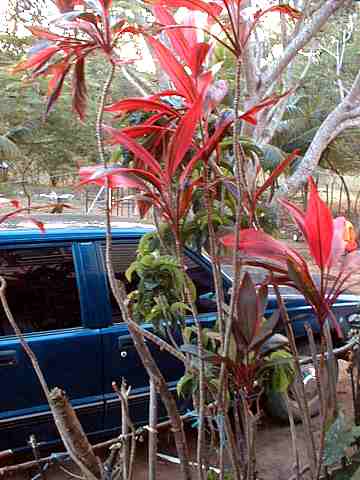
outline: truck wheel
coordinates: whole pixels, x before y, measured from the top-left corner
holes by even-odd
[[[317,389],[315,369],[312,363],[302,367],[303,381],[305,389],[305,393],[307,398],[310,416],[315,416],[319,414],[320,410],[320,401]],[[277,392],[268,392],[265,399],[266,409],[271,417],[283,421],[288,421],[288,413],[287,406],[282,394]],[[301,410],[295,396],[290,388],[288,392],[289,399],[292,409],[295,421],[301,421]],[[338,378],[338,363],[336,358],[336,382]],[[329,390],[325,385],[325,391],[328,392]]]

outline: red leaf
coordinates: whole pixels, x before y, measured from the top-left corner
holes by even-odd
[[[73,76],[73,100],[72,104],[73,108],[78,114],[81,120],[84,119],[87,101],[87,92],[85,80],[85,61],[83,56],[76,61]]]
[[[172,108],[167,104],[152,100],[143,98],[128,98],[120,101],[108,106],[103,109],[108,112],[119,112],[126,113],[138,110],[141,110],[145,112],[151,112],[155,111],[161,113],[178,116],[178,112]]]
[[[142,124],[144,125],[138,125],[130,127],[126,127],[121,131],[124,133],[128,136],[132,138],[136,138],[151,134],[162,132],[165,132],[172,131],[168,128],[155,125],[148,125]],[[109,126],[108,131],[109,132],[110,131],[110,127]],[[114,133],[118,131],[114,129]]]
[[[178,219],[181,219],[186,216],[191,206],[191,202],[194,190],[196,188],[204,184],[202,178],[198,178],[198,179],[186,185],[184,189],[180,194]]]
[[[12,68],[12,73],[16,73],[25,70],[29,70],[36,67],[37,68],[42,67],[46,62],[50,60],[52,56],[61,49],[57,46],[51,46],[47,47],[36,54],[32,56],[26,60],[18,64]]]
[[[334,266],[342,257],[345,252],[346,243],[344,240],[344,236],[345,224],[346,220],[345,217],[338,217],[333,220],[333,236],[331,250],[331,264],[328,266],[330,267]]]
[[[305,223],[305,214],[294,204],[285,199],[279,199],[279,202],[286,208],[306,239],[307,239],[307,231]]]
[[[26,28],[31,32],[34,37],[51,41],[62,41],[66,40],[66,37],[56,34],[46,29],[40,27],[32,26],[27,26]]]
[[[147,191],[149,190],[146,184],[142,180],[132,173],[127,172],[126,169],[114,168],[105,168],[97,166],[91,166],[89,167],[84,167],[80,168],[79,173],[80,178],[82,179],[78,186],[79,187],[90,183],[94,183],[100,186],[104,186],[107,185],[112,188],[119,187],[135,188],[141,190]]]
[[[190,47],[194,46],[200,42],[200,34],[195,27],[197,23],[197,18],[196,11],[192,10],[187,10],[182,15],[182,26],[188,26],[191,28],[184,28],[182,31],[184,36]]]
[[[99,1],[101,4],[104,10],[107,11],[111,8],[112,4],[112,0],[99,0]]]
[[[158,113],[151,116],[143,122],[143,125],[153,125],[158,121],[161,119],[164,119],[163,115],[160,113]]]
[[[259,230],[249,229],[243,229],[240,233],[239,243],[237,249],[243,257],[251,259],[264,259],[277,262],[287,270],[287,261],[290,259],[303,270],[308,270],[304,259],[295,251],[282,242],[273,238],[269,235]],[[235,248],[235,241],[236,237],[234,233],[228,234],[220,238],[220,242],[226,247]]]
[[[71,67],[71,65],[69,65],[64,62],[61,63],[58,70],[54,75],[53,79],[49,83],[50,90],[48,92],[49,97],[47,103],[46,107],[45,116],[47,116],[50,112],[60,95],[62,90],[65,78]]]
[[[153,49],[156,56],[160,64],[167,74],[181,95],[182,95],[190,101],[193,101],[196,97],[196,87],[191,77],[187,75],[183,67],[176,58],[172,52],[153,37],[148,37],[147,40]]]
[[[0,223],[2,223],[9,219],[23,212],[29,210],[26,208],[17,208],[17,209],[4,215],[0,217]],[[41,232],[45,232],[45,230],[44,223],[32,217],[27,217],[28,220],[36,225],[41,231]]]
[[[211,18],[217,18],[220,14],[222,10],[221,6],[215,3],[207,3],[201,0],[145,0],[149,3],[153,5],[162,5],[168,7],[173,7],[177,8],[184,7],[188,8],[190,10],[201,11],[208,14]]]
[[[70,23],[74,23],[74,29],[76,29],[80,30],[85,33],[100,47],[106,50],[108,46],[106,44],[105,39],[102,34],[97,27],[90,22],[83,20],[79,19],[78,18],[76,22],[68,22]]]
[[[296,149],[289,155],[279,164],[277,166],[261,187],[256,190],[255,199],[255,201],[259,198],[264,191],[272,185],[275,181],[284,171],[296,157],[300,155],[300,150]]]
[[[186,181],[187,177],[191,174],[197,163],[201,160],[205,162],[207,161],[212,153],[216,148],[219,144],[226,132],[229,127],[233,121],[233,116],[227,115],[224,121],[223,120],[216,129],[214,133],[207,141],[203,147],[195,154],[191,160],[186,166],[180,178],[180,183],[182,184]]]
[[[39,228],[42,233],[45,233],[45,227],[44,223],[32,217],[29,217],[29,219],[33,224]]]
[[[244,341],[246,347],[248,347],[254,339],[259,323],[262,319],[260,312],[256,289],[248,272],[246,272],[240,287],[237,304],[237,313],[233,322],[232,328],[236,341],[240,347]]]
[[[57,7],[61,13],[65,13],[68,12],[73,11],[75,6],[77,5],[81,5],[85,2],[82,0],[52,0],[53,2]]]
[[[329,264],[333,235],[333,221],[331,211],[327,206],[320,198],[315,184],[312,178],[309,176],[310,195],[305,220],[308,238],[309,247],[313,257],[320,269],[324,270]]]
[[[106,183],[104,179],[110,176],[120,178],[113,180],[124,186],[128,182],[127,186],[131,188],[137,188],[144,191],[149,191],[148,187],[144,182],[144,181],[148,182],[158,190],[162,190],[162,185],[158,178],[149,172],[141,169],[121,167],[110,167],[106,169],[100,166],[89,166],[79,168],[79,175],[81,180],[78,187],[90,183],[96,183],[99,185],[103,185]]]
[[[309,176],[310,196],[306,213],[302,212],[297,206],[284,199],[279,201],[288,211],[302,232],[308,244],[313,259],[322,271],[331,264],[331,256],[334,228],[332,216],[330,211],[326,204],[320,198],[316,186],[312,178]]]
[[[212,72],[209,70],[202,73],[198,76],[196,80],[197,82],[197,90],[199,94],[205,95],[209,92],[210,86],[213,80],[213,76]]]
[[[198,77],[201,73],[203,68],[203,64],[208,53],[210,49],[210,44],[206,43],[197,43],[190,51],[190,61],[188,64],[192,71],[194,77]]]
[[[20,201],[16,199],[14,199],[9,202],[17,209],[19,209],[21,206]]]
[[[179,58],[184,60],[187,65],[191,65],[190,64],[191,55],[189,55],[190,51],[190,47],[182,31],[180,30],[167,30],[166,34]],[[173,16],[163,7],[159,5],[155,5],[153,8],[153,11],[156,18],[160,23],[166,26],[172,25],[176,25],[176,22]]]
[[[283,94],[279,95],[273,95],[265,99],[247,111],[239,117],[244,120],[253,125],[257,125],[257,120],[255,115],[259,112],[276,104],[283,98],[288,95],[289,95],[290,91],[288,91]]]
[[[114,129],[110,129],[106,126],[105,131],[109,131],[111,133],[112,137],[110,144],[121,144],[133,153],[137,157],[150,169],[153,174],[161,174],[161,168],[159,164],[155,158],[142,146],[133,140],[132,138],[121,131],[114,131]]]
[[[302,17],[302,13],[288,5],[276,5],[271,7],[264,10],[260,10],[255,13],[254,18],[254,22],[255,24],[265,15],[271,12],[278,12],[285,15],[289,16],[291,19],[296,20],[301,18]]]
[[[193,143],[193,137],[203,110],[203,95],[199,95],[196,101],[181,119],[178,125],[174,136],[173,136],[168,154],[168,171],[166,172],[169,176],[170,180],[177,170],[183,160],[185,155]]]

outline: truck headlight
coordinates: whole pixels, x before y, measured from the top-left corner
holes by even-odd
[[[350,325],[359,324],[360,326],[360,313],[354,313],[356,314],[352,314],[347,317],[347,320]]]

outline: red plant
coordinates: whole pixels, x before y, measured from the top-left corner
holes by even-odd
[[[21,214],[26,212],[26,220],[32,223],[43,233],[45,232],[45,227],[43,222],[30,215],[28,215],[29,211],[29,207],[22,207],[20,202],[16,199],[1,199],[0,204],[0,208],[9,206],[14,207],[14,209],[0,216],[0,224]],[[32,207],[31,206],[30,210],[35,211],[47,211],[50,209],[58,208],[62,206],[66,208],[73,208],[66,204],[57,204],[50,204]]]
[[[267,189],[271,187],[278,178],[299,154],[299,150],[295,150],[280,163],[277,166],[261,186],[258,186],[258,178],[261,168],[259,161],[255,158],[252,163],[248,162],[247,168],[245,176],[247,181],[246,189],[239,193],[235,179],[226,179],[225,185],[230,192],[237,197],[242,196],[242,202],[249,216],[249,224],[254,223],[258,203],[262,195]]]
[[[232,380],[236,388],[244,388],[247,394],[251,394],[256,386],[256,381],[259,375],[259,372],[264,365],[266,355],[261,348],[272,334],[279,320],[279,310],[274,311],[270,318],[265,319],[264,314],[268,300],[268,290],[266,286],[262,286],[257,290],[247,271],[237,292],[236,307],[236,311],[233,319],[232,326],[233,343],[234,347],[230,358],[215,354],[211,356],[210,361],[216,364],[225,363]]]
[[[134,154],[132,169],[86,170],[81,170],[82,184],[94,182],[99,184],[124,185],[137,189],[142,193],[137,197],[141,211],[144,215],[152,204],[171,224],[174,231],[179,227],[179,223],[186,215],[190,207],[193,192],[203,184],[201,178],[192,178],[195,167],[202,162],[207,162],[232,124],[234,116],[231,112],[221,116],[210,134],[208,128],[209,115],[219,105],[227,91],[227,87],[222,81],[214,83],[212,72],[203,66],[210,46],[198,41],[197,35],[186,35],[180,30],[165,30],[174,51],[171,50],[154,37],[147,35],[146,38],[163,69],[173,83],[173,89],[162,92],[147,98],[131,98],[119,101],[105,107],[105,111],[115,113],[115,118],[134,111],[154,112],[151,116],[141,124],[119,130],[111,127],[105,127],[108,137],[108,143],[112,145],[120,144]],[[282,96],[273,95],[241,115],[239,118],[256,125],[256,114],[262,110],[276,104]],[[175,20],[165,8],[158,6],[153,9],[157,18],[165,25],[174,24]],[[167,101],[168,97],[177,97],[181,101],[177,109]],[[175,195],[175,180],[180,181]]]
[[[49,76],[48,91],[48,99],[46,109],[46,115],[49,113],[61,94],[65,79],[72,70],[72,86],[73,108],[82,120],[86,110],[87,91],[85,79],[85,60],[89,55],[99,51],[106,55],[109,61],[114,64],[128,63],[130,61],[119,58],[115,48],[120,37],[127,33],[138,33],[138,29],[127,24],[125,20],[121,20],[114,25],[110,26],[110,14],[111,0],[94,0],[90,2],[83,0],[53,0],[62,14],[56,21],[56,25],[70,33],[62,35],[41,27],[28,27],[32,35],[41,41],[30,50],[27,60],[21,62],[13,68],[13,72],[31,71],[31,78],[34,79],[40,76]],[[90,4],[94,10],[74,11],[74,7],[78,5],[86,7]],[[82,32],[81,37],[74,32]]]
[[[306,262],[302,256],[282,242],[274,239],[263,232],[249,229],[240,232],[239,244],[235,246],[235,234],[230,234],[219,239],[225,246],[238,249],[246,264],[261,266],[270,271],[272,276],[271,280],[283,285],[292,286],[301,292],[313,307],[316,312],[321,328],[331,313],[331,307],[341,293],[353,285],[350,281],[353,274],[360,266],[360,255],[357,250],[345,256],[345,244],[343,237],[345,223],[342,218],[333,219],[329,209],[319,196],[316,186],[312,178],[309,178],[310,196],[307,211],[303,212],[295,205],[286,200],[280,200],[281,204],[286,208],[302,232],[307,243],[312,257],[319,269],[320,281],[315,281],[309,270]],[[340,336],[341,334],[334,318],[331,318]]]
[[[156,7],[160,6],[174,8],[185,7],[190,10],[203,12],[207,15],[211,21],[219,26],[225,36],[225,41],[216,36],[209,31],[206,32],[233,53],[236,57],[240,57],[247,42],[252,32],[256,27],[262,17],[272,12],[278,12],[289,17],[294,20],[301,18],[301,13],[295,9],[288,5],[276,5],[266,9],[260,9],[254,14],[253,21],[249,24],[244,22],[243,13],[240,7],[241,0],[220,0],[216,2],[212,1],[198,0],[146,0],[146,2]],[[226,12],[226,16],[223,20],[221,14]],[[194,28],[192,25],[179,28]],[[168,21],[163,22],[168,25]]]

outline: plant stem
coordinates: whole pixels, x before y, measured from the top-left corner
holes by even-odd
[[[157,474],[156,469],[157,461],[156,457],[157,453],[157,429],[156,431],[158,413],[157,404],[157,399],[155,386],[154,382],[150,379],[150,394],[149,417],[149,427],[148,456],[148,462],[149,466],[148,475],[148,480],[156,480],[156,476]]]
[[[310,325],[306,323],[305,328],[308,337],[312,358],[315,371],[318,395],[319,395],[320,405],[321,426],[320,441],[317,468],[316,480],[320,478],[322,464],[323,462],[323,458],[325,442],[326,424],[327,410],[326,397],[326,393],[324,389],[324,378],[321,374],[320,368],[322,367],[326,369],[323,347],[321,350],[320,366],[317,357],[317,353],[316,346],[314,338],[313,330],[311,329]],[[321,340],[323,346],[323,336]]]
[[[289,399],[287,392],[282,394],[286,404],[289,420],[290,430],[292,443],[292,447],[295,463],[295,474],[296,480],[301,480],[300,473],[300,468],[299,453],[297,445],[297,437],[295,423],[291,405]]]
[[[297,348],[295,338],[287,311],[278,286],[274,281],[273,286],[276,296],[278,305],[285,327],[291,351],[294,358],[294,364],[297,376],[297,382],[300,388],[300,393],[299,397],[301,409],[305,431],[309,441],[306,443],[307,451],[311,467],[312,478],[315,478],[317,461],[316,454],[316,449],[314,437],[311,426],[311,418],[305,393],[305,389],[302,377],[301,367]]]
[[[112,236],[111,225],[111,206],[109,203],[109,188],[107,188],[106,229],[106,238],[105,261],[106,269],[111,290],[115,299],[119,306],[123,320],[128,326],[129,332],[134,342],[134,345],[150,378],[153,382],[167,410],[171,423],[184,480],[190,480],[191,476],[188,455],[185,433],[184,433],[182,420],[177,409],[176,403],[172,395],[169,390],[166,382],[151,354],[144,340],[144,333],[132,319],[131,314],[128,308],[128,299],[122,282],[116,280],[111,257]],[[96,132],[99,156],[106,169],[107,165],[104,152],[102,122],[106,98],[114,76],[116,66],[112,64],[107,80],[105,84],[100,98],[96,126]]]
[[[107,167],[107,162],[105,156],[104,150],[103,133],[103,125],[102,127],[104,112],[105,102],[115,74],[116,65],[113,63],[111,63],[110,71],[103,87],[102,93],[100,97],[97,115],[96,122],[96,134],[97,144],[99,156],[99,163],[103,164],[106,169]]]
[[[192,313],[197,331],[197,341],[199,364],[199,393],[198,416],[198,425],[197,432],[198,430],[197,443],[197,462],[198,480],[205,480],[205,474],[203,466],[204,464],[204,456],[205,426],[205,390],[206,386],[205,381],[205,376],[202,337],[202,328],[197,313],[196,308],[189,289],[187,283],[185,283],[185,293],[188,303],[190,304]],[[183,258],[180,237],[179,231],[177,231],[175,240],[176,244],[176,254],[183,274],[186,279],[186,271]]]
[[[217,309],[217,319],[219,323],[219,330],[222,339],[225,331],[224,313],[223,309],[224,299],[223,282],[222,284],[221,270],[216,249],[216,237],[214,227],[212,221],[213,210],[212,205],[209,186],[209,178],[210,170],[206,164],[204,176],[205,180],[205,206],[207,211],[207,215],[209,235],[210,258],[213,266],[213,277],[216,297]]]

